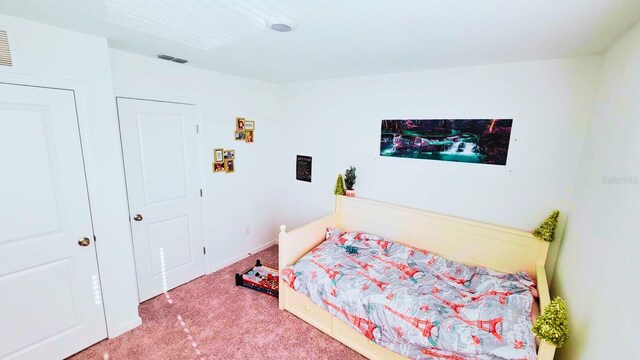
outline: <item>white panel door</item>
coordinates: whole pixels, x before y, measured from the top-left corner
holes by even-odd
[[[106,332],[87,191],[73,91],[0,84],[0,359],[60,359],[72,354],[106,337]]]
[[[204,274],[205,269],[203,239],[203,224],[200,186],[199,153],[196,110],[193,105],[118,98],[118,107],[131,219],[140,301],[146,300]]]

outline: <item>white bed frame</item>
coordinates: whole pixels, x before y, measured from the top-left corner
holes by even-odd
[[[280,225],[279,246],[279,271],[294,263],[324,240],[326,227],[333,226],[349,231],[361,230],[383,236],[396,242],[426,250],[453,260],[470,265],[479,265],[503,272],[525,271],[536,279],[541,312],[550,301],[545,265],[549,244],[534,237],[527,232],[384,203],[360,198],[337,196],[335,213],[286,233],[285,225]],[[325,310],[312,303],[309,298],[289,287],[281,278],[279,286],[279,308],[288,311],[370,359],[408,359],[374,343]],[[542,340],[538,350],[538,359],[547,360],[553,359],[556,347]]]

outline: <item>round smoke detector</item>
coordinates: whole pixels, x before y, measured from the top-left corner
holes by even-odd
[[[267,20],[266,23],[267,27],[272,30],[278,32],[289,32],[295,29],[295,25],[282,22],[272,22]]]

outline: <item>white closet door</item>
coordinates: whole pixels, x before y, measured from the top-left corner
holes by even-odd
[[[118,105],[133,237],[140,301],[143,301],[204,274],[203,219],[200,188],[199,152],[195,106],[182,104],[118,98]]]
[[[74,95],[72,91],[0,84],[0,359],[60,359],[72,354],[106,337],[106,332],[91,221]]]

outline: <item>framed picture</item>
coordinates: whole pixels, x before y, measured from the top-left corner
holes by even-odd
[[[235,134],[235,140],[238,141],[245,141],[245,131],[237,131],[236,129]]]
[[[225,160],[224,163],[224,168],[227,173],[231,173],[234,172],[234,160]]]
[[[296,179],[300,181],[311,182],[312,168],[312,157],[309,156],[297,155],[296,160]]]
[[[253,143],[254,141],[254,131],[252,130],[249,130],[245,131],[245,142],[248,143]]]
[[[214,148],[214,162],[221,162],[225,159],[223,159],[223,155],[224,149],[220,148],[216,148],[215,150]]]
[[[380,156],[471,163],[506,166],[510,143],[513,119],[392,119],[390,120],[382,120],[381,126],[380,149]]]
[[[223,162],[217,162],[219,163],[214,162],[212,165],[213,172],[216,173],[225,172],[225,167]]]
[[[246,120],[244,126],[245,126],[245,130],[251,130],[251,131],[255,130],[255,123],[254,121],[250,121]]]
[[[245,125],[246,121],[244,118],[240,117],[236,117],[236,131],[244,131],[245,129]]]
[[[223,157],[225,161],[228,160],[235,160],[235,150],[224,150]]]

